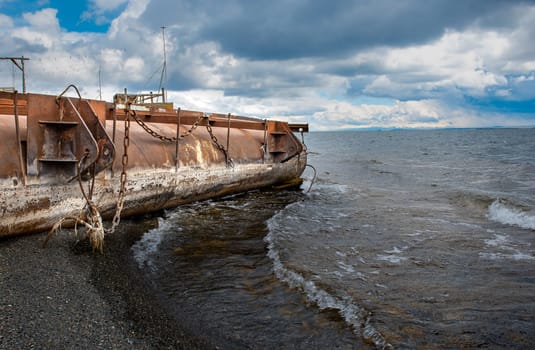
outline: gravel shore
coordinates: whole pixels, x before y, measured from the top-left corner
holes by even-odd
[[[165,312],[158,298],[140,275],[129,253],[132,242],[142,233],[137,222],[127,221],[121,225],[121,232],[106,238],[104,253],[93,252],[86,242],[75,244],[74,236],[64,233],[56,236],[43,248],[44,235],[36,235],[0,240],[0,349],[215,349],[219,348],[202,337],[202,330],[189,327]]]

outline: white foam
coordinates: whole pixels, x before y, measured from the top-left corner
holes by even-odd
[[[402,252],[399,248],[394,246],[391,250],[387,250],[384,252],[391,254],[397,254]]]
[[[480,252],[479,255],[482,258],[490,260],[513,260],[517,261],[526,260],[535,260],[535,256],[532,255],[532,253],[527,253],[519,251],[513,244],[508,235],[498,234],[494,234],[494,237],[491,239],[484,240],[486,246],[495,250],[500,250],[497,252]],[[523,248],[527,248],[524,245]]]
[[[346,255],[348,254],[338,251],[337,250],[335,254],[339,256],[344,257],[344,258],[348,256]]]
[[[338,261],[337,263],[338,267],[344,271],[346,273],[350,273],[350,274],[355,272],[355,270],[353,266],[351,265],[349,265],[341,261]]]
[[[482,258],[490,260],[501,260],[530,261],[535,260],[535,256],[534,256],[524,253],[517,251],[514,252],[510,254],[500,253],[492,253],[482,252],[478,254]]]
[[[379,254],[375,257],[380,260],[387,261],[394,264],[398,264],[403,261],[407,260],[407,258],[400,255],[399,254],[403,252],[403,251],[407,249],[407,247],[403,247],[399,248],[395,246],[392,249],[383,251],[388,254]]]
[[[405,257],[400,256],[396,255],[377,255],[377,259],[385,261],[387,261],[394,264],[398,264],[403,261],[407,260],[407,258]]]
[[[268,221],[268,227],[269,231],[265,239],[268,246],[268,256],[272,260],[274,273],[278,279],[287,284],[292,288],[298,289],[304,293],[309,301],[316,303],[320,309],[337,309],[340,314],[348,324],[352,327],[355,334],[374,344],[379,349],[387,349],[392,347],[384,338],[370,323],[370,314],[358,306],[349,296],[343,297],[339,297],[331,294],[317,286],[313,281],[306,279],[303,275],[285,267],[280,257],[279,251],[277,247],[276,238],[278,231],[276,228],[281,228],[275,223],[280,219],[281,211]]]
[[[165,235],[173,225],[174,220],[171,219],[175,216],[173,215],[168,219],[158,218],[158,227],[150,230],[144,233],[141,239],[132,246],[133,256],[139,267],[142,268],[147,267],[154,271],[155,268],[151,259],[154,254],[158,252],[159,247],[164,238]]]
[[[334,183],[316,183],[312,188],[312,190],[307,193],[313,196],[318,193],[340,194],[344,194],[349,192],[351,188],[347,185]]]
[[[494,234],[494,238],[492,239],[485,240],[485,244],[488,246],[491,246],[496,247],[504,245],[508,240],[506,235],[504,235]]]
[[[535,230],[535,215],[530,215],[527,213],[515,208],[511,208],[507,206],[498,199],[492,203],[489,207],[487,216],[490,220],[504,224],[518,226],[522,228],[527,229]]]
[[[407,233],[406,236],[413,237],[417,236],[421,236],[423,232],[424,231],[417,230],[411,233]]]
[[[449,220],[441,219],[431,219],[430,222],[441,224],[444,224],[448,226],[452,225],[455,226],[459,226],[472,229],[479,230],[483,228],[479,225],[470,223],[460,222],[454,222]]]

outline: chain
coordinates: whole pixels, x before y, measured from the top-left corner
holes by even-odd
[[[104,229],[103,220],[97,207],[92,200],[92,198],[95,182],[95,164],[92,165],[91,181],[87,194],[82,183],[82,165],[89,156],[89,151],[86,151],[77,164],[77,177],[82,194],[86,202],[86,209],[85,216],[81,210],[77,217],[67,217],[63,218],[56,223],[49,232],[43,245],[46,245],[52,236],[60,230],[62,224],[67,220],[73,220],[75,224],[75,231],[76,233],[78,224],[84,225],[87,229],[87,236],[93,249],[98,249],[102,254],[103,248],[104,235],[115,231],[120,222],[120,218],[123,208],[126,191],[128,159],[128,151],[130,140],[129,134],[130,128],[130,117],[135,116],[135,112],[130,111],[130,103],[125,110],[125,126],[123,142],[124,150],[122,158],[122,170],[120,180],[120,191],[117,199],[116,210],[112,222],[112,226],[106,230]]]
[[[205,116],[201,115],[193,124],[190,129],[183,134],[179,135],[179,137],[169,137],[162,135],[158,133],[152,129],[142,120],[136,115],[135,111],[131,111],[131,115],[140,126],[148,133],[152,136],[159,139],[163,142],[170,142],[168,143],[176,142],[178,138],[181,139],[191,135],[198,126],[201,121]]]
[[[124,150],[122,158],[122,170],[120,180],[120,189],[119,194],[117,200],[116,211],[112,221],[112,225],[110,229],[107,230],[107,233],[113,233],[120,222],[120,216],[123,209],[124,200],[126,192],[127,173],[126,170],[128,166],[128,151],[130,140],[129,136],[130,124],[130,116],[135,114],[135,112],[131,113],[131,111],[127,109],[125,112],[125,126],[123,144],[123,148]]]
[[[159,139],[163,142],[167,142],[171,143],[191,135],[201,122],[203,118],[207,118],[206,114],[199,115],[199,117],[185,133],[180,135],[178,137],[170,137],[162,135],[157,132],[148,126],[144,121],[140,119],[134,111],[129,111],[131,115],[138,124],[148,133],[152,136]],[[229,157],[228,152],[218,141],[216,137],[213,133],[208,121],[206,126],[212,140],[219,150],[220,150],[224,153],[227,166],[234,167],[234,164],[231,158]]]
[[[231,158],[229,157],[228,152],[224,147],[224,146],[219,143],[217,137],[213,134],[212,129],[209,123],[207,123],[206,127],[209,134],[213,142],[217,147],[217,148],[223,152],[227,166],[233,168],[234,164]]]

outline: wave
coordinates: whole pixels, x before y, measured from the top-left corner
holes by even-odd
[[[277,278],[291,288],[294,288],[304,293],[309,301],[315,303],[321,310],[328,309],[338,310],[339,313],[352,328],[355,334],[366,342],[374,344],[377,349],[392,349],[391,344],[387,343],[383,335],[370,324],[371,320],[371,314],[352,300],[350,296],[339,297],[331,294],[312,281],[307,279],[302,275],[284,266],[276,242],[276,234],[277,228],[275,222],[282,214],[284,209],[268,220],[268,233],[264,239],[268,246],[268,257],[272,260],[274,273]]]
[[[505,253],[498,253],[480,252],[479,255],[482,258],[490,260],[512,260],[519,261],[526,260],[530,261],[535,260],[535,257],[529,254],[516,251],[513,252],[509,254]]]
[[[141,239],[136,242],[131,248],[133,253],[133,257],[138,264],[139,268],[148,268],[154,272],[156,269],[151,258],[154,254],[158,252],[159,247],[167,232],[173,227],[175,231],[177,230],[174,223],[176,221],[172,219],[177,216],[173,214],[166,218],[158,217],[158,226],[144,233]]]
[[[527,229],[535,230],[535,217],[532,213],[523,211],[517,208],[509,206],[503,201],[497,198],[488,208],[488,212],[487,216],[490,220],[504,224],[509,225],[517,226],[522,228]]]
[[[480,214],[484,214],[495,199],[495,196],[491,196],[487,193],[481,192],[464,191],[462,192],[453,193],[450,199],[454,205],[463,208],[463,210],[468,212]]]
[[[318,192],[322,194],[344,194],[350,192],[351,188],[350,186],[323,179],[318,177],[318,178],[313,184],[309,193],[313,193],[313,194]]]

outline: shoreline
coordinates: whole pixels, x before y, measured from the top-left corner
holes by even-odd
[[[203,330],[194,330],[168,314],[131,259],[129,253],[131,244],[147,229],[134,220],[124,220],[116,234],[106,237],[103,254],[92,251],[87,242],[76,243],[72,230],[65,230],[51,239],[46,248],[41,248],[46,234],[40,234],[0,240],[0,288],[3,292],[0,301],[0,349],[29,348],[66,348],[89,349],[101,348],[126,349],[219,349],[200,334]]]

